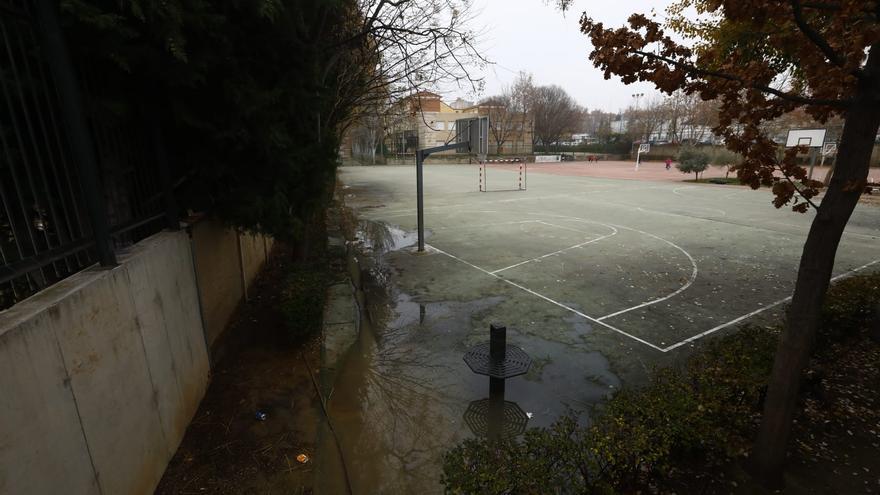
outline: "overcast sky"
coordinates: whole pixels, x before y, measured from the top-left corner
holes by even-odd
[[[592,110],[618,111],[634,103],[633,93],[645,93],[641,103],[659,95],[649,83],[625,85],[616,78],[605,80],[601,71],[593,66],[588,59],[590,44],[586,36],[579,32],[579,18],[585,10],[590,16],[608,26],[618,27],[624,24],[627,17],[634,12],[650,13],[652,7],[661,15],[671,0],[576,0],[571,10],[564,14],[540,0],[473,0],[474,17],[473,28],[480,33],[481,40],[479,48],[493,64],[484,71],[485,89],[482,97],[500,93],[503,87],[511,83],[519,70],[533,73],[536,85],[555,84],[561,86],[581,104]],[[471,93],[453,90],[444,96],[447,100],[461,95],[468,99],[476,99]]]

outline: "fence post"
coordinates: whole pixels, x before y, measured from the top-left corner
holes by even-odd
[[[61,30],[55,3],[51,0],[35,0],[35,11],[37,22],[37,30],[40,34],[42,48],[58,92],[60,108],[64,124],[69,136],[69,142],[75,163],[79,166],[81,183],[87,208],[91,222],[99,262],[103,266],[113,266],[117,264],[111,241],[109,223],[104,195],[99,180],[97,160],[85,113],[82,97],[74,69]]]

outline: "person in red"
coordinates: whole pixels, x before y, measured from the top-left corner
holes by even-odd
[[[672,161],[671,158],[668,157],[665,162],[666,170],[670,170],[671,168]]]

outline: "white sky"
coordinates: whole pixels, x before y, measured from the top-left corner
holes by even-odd
[[[493,64],[484,71],[485,87],[484,93],[476,97],[465,90],[444,91],[444,99],[451,101],[457,96],[472,100],[498,93],[515,79],[517,71],[531,72],[537,85],[555,84],[561,86],[581,104],[591,110],[617,111],[633,104],[635,93],[645,93],[639,104],[661,95],[649,83],[623,84],[617,77],[605,81],[601,71],[593,66],[587,58],[591,47],[588,38],[579,31],[579,18],[585,10],[594,19],[605,23],[607,27],[621,27],[629,15],[635,12],[650,14],[651,8],[656,9],[659,18],[671,0],[576,0],[566,15],[541,0],[472,0],[474,18],[472,26],[480,35],[479,48]]]

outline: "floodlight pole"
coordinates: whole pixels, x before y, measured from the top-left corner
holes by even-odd
[[[419,150],[416,151],[417,198],[417,215],[418,251],[423,253],[425,249],[424,232],[424,210],[423,187],[423,162],[430,154],[450,150],[469,149],[470,145],[467,141],[459,143],[455,143]]]

